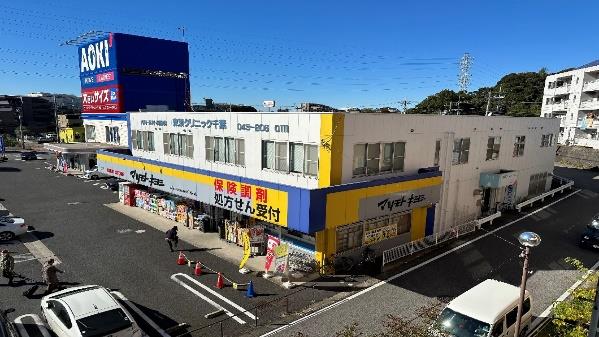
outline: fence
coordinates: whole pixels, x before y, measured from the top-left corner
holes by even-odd
[[[571,189],[575,182],[557,176],[553,177],[558,180],[562,185],[556,188],[542,194],[517,204],[515,208],[519,213],[522,208],[529,205],[532,206],[534,202],[539,201],[544,201],[544,199],[550,196],[553,197],[557,192],[562,193],[566,189]]]

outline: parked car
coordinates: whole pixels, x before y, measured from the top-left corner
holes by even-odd
[[[21,153],[21,159],[24,160],[37,160],[37,155],[35,151],[27,151]]]
[[[8,314],[15,311],[15,309],[11,308],[7,309],[4,309],[0,310],[0,337],[19,337],[19,335],[16,330],[16,329],[9,319],[8,320],[7,314]]]
[[[431,335],[436,336],[440,335],[489,337],[514,336],[520,292],[519,288],[513,285],[491,279],[487,279],[452,300],[440,314],[435,325],[431,329]],[[531,323],[531,297],[526,290],[521,321],[520,335],[526,335]]]
[[[26,233],[28,228],[23,218],[16,217],[2,216],[0,219],[0,241],[9,241],[15,238],[15,237]]]
[[[104,185],[109,189],[113,191],[118,191],[119,187],[119,183],[124,181],[126,180],[118,179],[112,179],[107,181],[106,181]]]
[[[95,167],[93,168],[85,171],[83,177],[84,178],[88,179],[95,180],[102,178],[106,178],[111,177],[111,176],[100,171],[99,171],[97,167]]]
[[[45,296],[41,300],[41,307],[42,315],[53,332],[59,337],[99,337],[103,336],[120,337],[137,337],[146,336],[129,313],[111,294],[106,288],[95,285],[82,286],[70,288]]]
[[[586,226],[585,230],[581,236],[580,242],[580,246],[584,248],[592,248],[596,249],[599,248],[599,213],[592,218],[590,223]]]

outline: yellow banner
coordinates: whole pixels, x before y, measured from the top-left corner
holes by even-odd
[[[251,255],[250,250],[250,240],[249,233],[244,231],[243,236],[243,243],[244,253],[238,269],[242,269]]]

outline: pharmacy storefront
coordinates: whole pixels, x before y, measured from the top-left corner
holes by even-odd
[[[306,189],[209,171],[145,159],[107,151],[97,151],[98,167],[100,171],[129,181],[134,184],[173,195],[217,209],[216,216],[221,216],[223,221],[238,220],[250,225],[258,224],[263,227],[266,234],[273,234],[290,244],[290,268],[310,265],[310,260],[320,261],[328,255],[339,253],[350,254],[363,246],[370,246],[378,250],[422,237],[433,232],[435,205],[439,199],[442,180],[440,172],[435,169],[413,175],[313,189]]]

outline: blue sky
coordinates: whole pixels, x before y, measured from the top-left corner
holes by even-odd
[[[592,33],[584,23],[594,18],[584,13],[599,13],[599,1],[578,1],[574,9],[562,1],[521,0],[483,1],[331,1],[315,0],[293,1],[146,1],[136,0],[70,1],[20,0],[0,3],[0,94],[17,94],[35,91],[79,93],[77,49],[59,43],[91,30],[119,32],[181,40],[183,36],[178,27],[185,26],[185,39],[190,45],[191,89],[193,102],[201,102],[203,97],[211,97],[217,102],[230,102],[259,106],[263,100],[275,99],[278,106],[290,106],[309,101],[340,107],[398,106],[398,102],[405,99],[415,102],[444,88],[457,89],[458,60],[466,51],[473,56],[471,89],[494,84],[502,75],[512,72],[535,71],[545,66],[551,71],[584,64],[598,58],[599,35]]]

